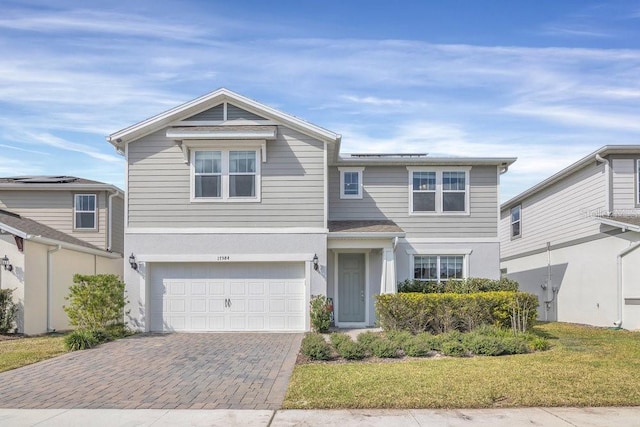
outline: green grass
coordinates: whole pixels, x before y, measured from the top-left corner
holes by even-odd
[[[63,336],[40,336],[36,337],[29,337],[14,339],[0,341],[0,372],[6,371],[47,359],[66,353],[63,342]]]
[[[550,323],[537,326],[534,331],[550,339],[551,350],[531,354],[495,357],[447,358],[375,363],[362,362],[311,364],[295,366],[283,407],[288,408],[471,408],[534,406],[640,406],[640,333],[610,330],[560,323]]]

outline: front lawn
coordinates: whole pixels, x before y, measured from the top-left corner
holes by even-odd
[[[63,336],[55,335],[50,335],[46,336],[28,337],[0,340],[0,372],[6,371],[57,356],[66,352],[63,341]]]
[[[640,333],[612,330],[560,323],[550,323],[534,327],[536,332],[548,338],[552,346],[551,350],[532,354],[493,357],[447,358],[378,362],[316,363],[297,365],[294,370],[283,406],[289,409],[298,408],[470,408],[522,406],[640,406]]]

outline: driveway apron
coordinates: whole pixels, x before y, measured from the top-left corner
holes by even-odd
[[[0,374],[0,408],[99,408],[208,409],[277,409],[281,406],[300,345],[302,334],[254,333],[184,333],[180,334],[144,334],[104,344],[94,349],[75,352]]]

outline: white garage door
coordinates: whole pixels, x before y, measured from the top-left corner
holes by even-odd
[[[150,314],[150,326],[152,331],[304,331],[306,318],[304,263],[164,263],[151,265]]]

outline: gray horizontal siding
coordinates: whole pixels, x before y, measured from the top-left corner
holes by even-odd
[[[266,119],[253,113],[247,111],[236,106],[231,104],[227,104],[227,120],[235,120],[239,119],[250,120],[266,120]]]
[[[290,129],[279,127],[277,140],[267,142],[267,163],[261,163],[261,202],[190,202],[190,174],[189,165],[184,163],[181,150],[164,136],[164,131],[153,134],[129,145],[128,208],[129,227],[324,227],[324,215],[323,142],[311,138]]]
[[[106,223],[107,219],[106,196],[105,191],[29,191],[15,191],[0,191],[0,208],[29,218],[94,245],[106,250]],[[96,194],[98,207],[97,218],[97,229],[89,231],[75,231],[73,227],[74,223],[74,197],[75,193],[90,194]]]
[[[120,197],[114,197],[112,200],[112,251],[115,252],[123,253],[124,249],[124,199]]]
[[[189,121],[224,121],[224,107],[223,103],[218,105],[209,109],[190,117],[184,120]]]
[[[640,212],[640,209],[636,209],[636,202],[637,198],[636,193],[637,189],[636,182],[637,177],[635,168],[636,166],[636,159],[614,159],[611,161],[612,169],[612,177],[613,183],[612,187],[613,197],[613,210],[618,214],[634,214]]]
[[[593,164],[579,170],[559,182],[528,198],[522,202],[521,219],[522,237],[512,240],[510,236],[510,210],[504,210],[501,214],[500,226],[501,248],[501,257],[504,258],[544,248],[548,242],[554,245],[599,234],[602,228],[592,217],[598,212],[605,212],[605,189],[604,164]]]
[[[470,215],[443,215],[425,216],[409,215],[408,170],[403,166],[366,166],[363,173],[363,199],[340,199],[340,179],[338,167],[331,167],[329,171],[329,219],[334,220],[349,220],[368,219],[372,220],[389,219],[397,223],[411,237],[419,238],[466,237],[497,237],[498,207],[497,180],[497,168],[489,166],[474,166],[470,172]]]

